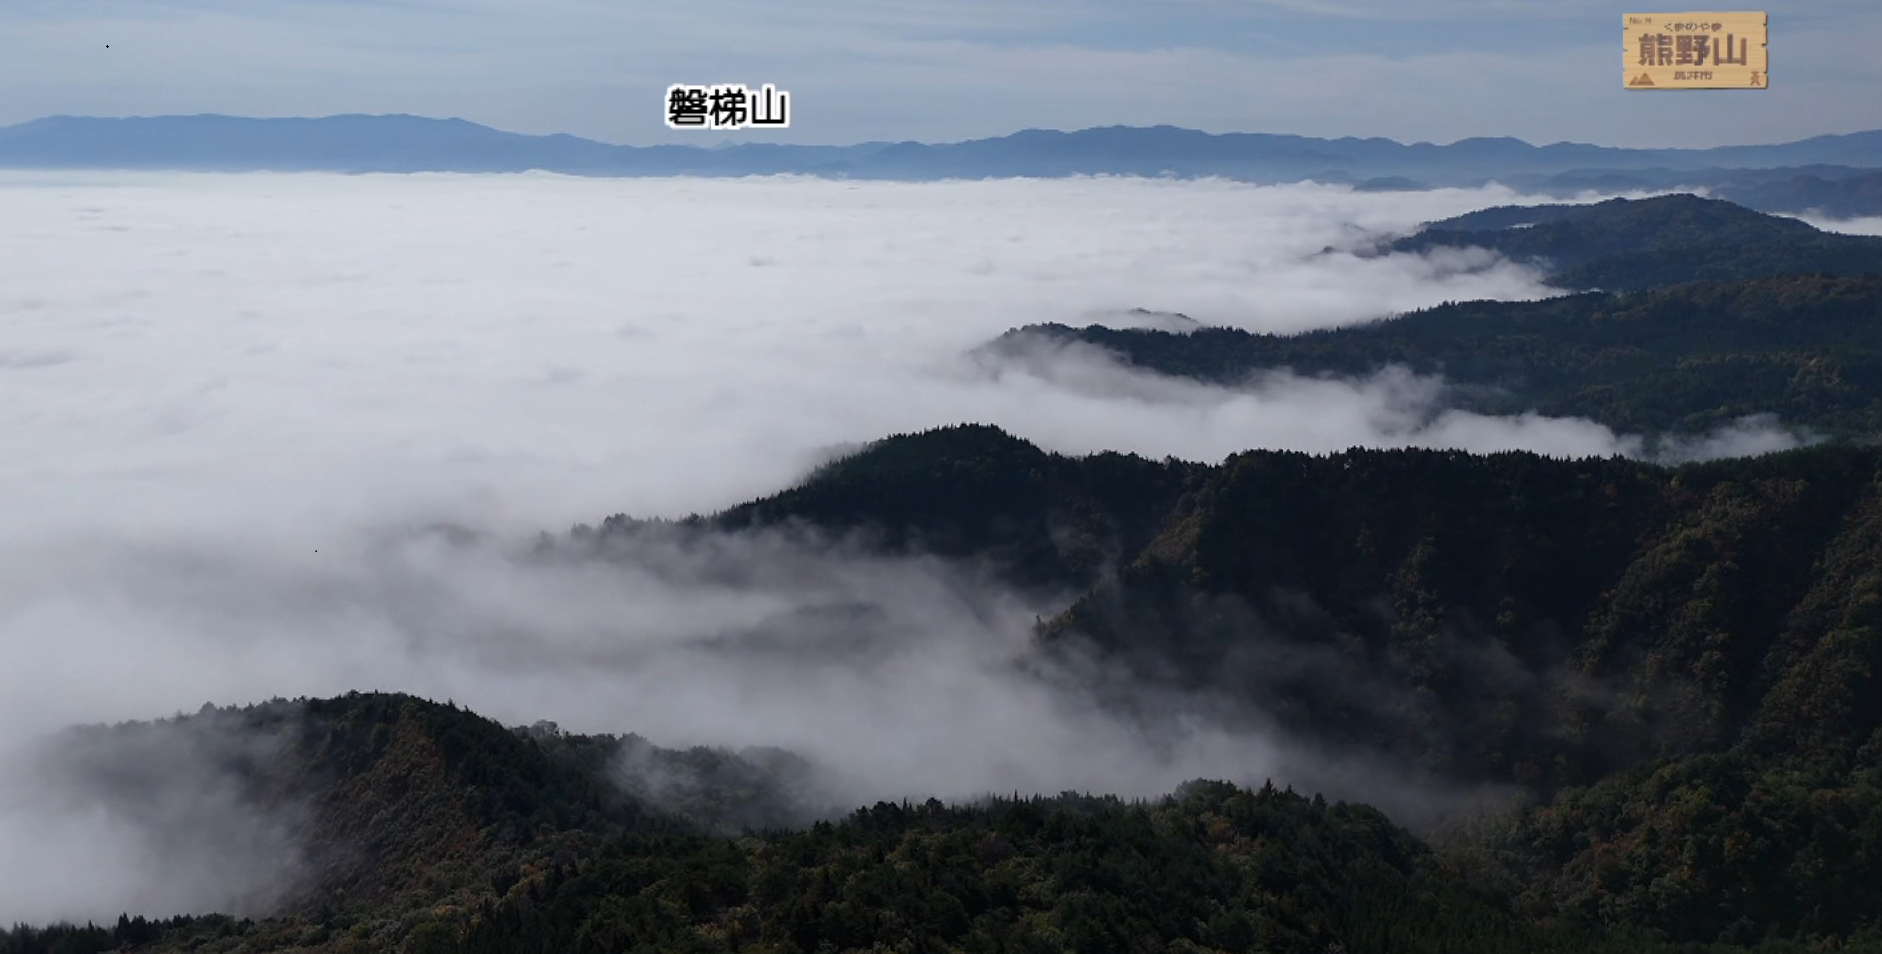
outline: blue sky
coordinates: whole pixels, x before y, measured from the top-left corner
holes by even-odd
[[[615,143],[717,142],[724,133],[671,132],[661,121],[661,94],[675,82],[772,83],[793,93],[792,129],[736,138],[825,143],[911,139],[947,141],[1039,128],[1171,124],[1211,130],[1370,136],[1443,142],[1481,134],[1647,146],[1771,142],[1882,126],[1882,5],[1874,0],[1763,0],[1771,19],[1772,89],[1760,92],[1631,93],[1620,88],[1620,14],[1664,9],[1574,0],[874,0],[690,0],[686,3],[556,0],[0,0],[0,125],[55,114],[120,116],[210,112],[263,116],[401,112],[463,118],[525,133],[567,132]]]

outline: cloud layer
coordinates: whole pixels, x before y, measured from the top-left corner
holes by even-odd
[[[1408,444],[1592,454],[1637,451],[1639,445],[1587,422],[1459,415],[1437,407],[1438,383],[1391,371],[1360,382],[1268,377],[1235,391],[1145,376],[1079,349],[990,368],[965,353],[1016,324],[1116,320],[1136,306],[1257,330],[1324,328],[1452,299],[1544,295],[1530,271],[1482,257],[1351,256],[1366,237],[1514,198],[1499,190],[1364,195],[1330,187],[1104,179],[917,184],[782,180],[586,180],[544,176],[7,176],[0,180],[0,579],[0,752],[73,722],[144,718],[216,704],[374,688],[448,697],[512,724],[550,718],[575,731],[640,732],[659,744],[783,745],[830,765],[851,796],[1088,788],[1150,795],[1192,775],[1317,779],[1365,790],[1366,771],[1319,761],[1258,730],[1180,711],[1151,737],[1013,669],[1032,618],[1056,607],[1023,601],[965,567],[863,559],[835,545],[753,537],[689,546],[654,538],[610,564],[519,562],[511,542],[618,512],[657,517],[711,511],[785,486],[836,450],[891,433],[965,421],[997,424],[1060,452],[1113,449],[1208,460],[1259,445],[1320,450]],[[0,869],[24,871],[71,835],[130,873],[196,864],[187,843],[135,834],[164,822],[103,800],[91,817],[45,806],[91,803],[20,770],[0,790]],[[42,881],[29,893],[0,874],[0,921],[229,904],[229,884],[204,876],[182,896],[151,892],[145,879]],[[265,818],[239,831],[241,857],[276,854]],[[442,520],[489,534],[468,548],[416,530]],[[1753,427],[1689,450],[1713,454],[1770,439]],[[225,798],[213,771],[197,780],[202,805]],[[1430,793],[1398,790],[1408,812]]]
[[[903,185],[755,179],[729,182],[495,177],[164,176],[125,178],[1,178],[7,224],[0,237],[0,306],[10,404],[4,439],[11,491],[0,512],[12,527],[263,520],[301,508],[358,518],[385,504],[472,507],[485,517],[516,504],[521,523],[556,526],[620,509],[656,515],[719,507],[789,482],[821,447],[962,420],[1000,423],[1065,450],[1121,449],[1209,458],[1278,439],[1222,418],[1242,397],[1163,408],[1019,380],[999,388],[961,374],[959,354],[1010,327],[1041,320],[1083,323],[1132,306],[1184,312],[1201,321],[1286,331],[1362,320],[1447,299],[1544,295],[1524,269],[1399,256],[1365,261],[1321,249],[1509,198],[1497,190],[1363,196],[1332,188],[1110,180]],[[1364,426],[1334,440],[1368,441]]]

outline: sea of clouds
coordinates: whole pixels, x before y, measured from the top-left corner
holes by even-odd
[[[1211,461],[1253,447],[1446,446],[1575,455],[1632,452],[1639,442],[1586,421],[1445,413],[1438,382],[1390,370],[1367,380],[1305,380],[1273,374],[1235,390],[1146,376],[1079,348],[993,369],[967,352],[1026,323],[1131,322],[1130,308],[1181,313],[1202,322],[1283,333],[1364,321],[1449,300],[1549,295],[1532,270],[1477,254],[1355,256],[1380,237],[1519,196],[1497,189],[1359,195],[1343,188],[1107,178],[914,184],[797,179],[623,180],[550,177],[0,173],[0,871],[38,870],[25,881],[0,873],[0,922],[220,907],[254,894],[256,864],[213,865],[227,844],[124,818],[115,801],[20,770],[45,734],[71,723],[148,718],[215,704],[383,688],[451,699],[513,725],[549,718],[574,731],[639,732],[664,745],[781,745],[822,762],[855,798],[1077,788],[1152,795],[1190,777],[1297,777],[1368,792],[1369,770],[1292,753],[1287,740],[1178,713],[1154,736],[1015,668],[1035,616],[1055,610],[960,568],[767,538],[727,541],[707,559],[653,540],[616,565],[523,560],[530,538],[618,512],[657,518],[712,511],[785,487],[834,453],[888,434],[962,422],[992,423],[1057,452],[1116,450]],[[1782,432],[1754,426],[1719,435],[1693,453],[1724,454],[1784,446]],[[37,869],[82,833],[87,867]],[[442,521],[485,534],[470,545],[421,531]],[[276,833],[266,818],[235,829]]]

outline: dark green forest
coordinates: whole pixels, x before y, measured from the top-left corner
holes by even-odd
[[[1545,268],[1550,283],[1568,290],[1598,289],[1536,301],[1460,301],[1343,328],[1281,336],[1207,326],[1184,332],[1042,325],[1013,330],[977,352],[989,361],[1025,360],[1042,346],[1093,345],[1136,368],[1218,384],[1243,385],[1266,372],[1345,377],[1370,375],[1392,365],[1445,380],[1440,406],[1495,416],[1527,413],[1584,418],[1650,441],[1707,433],[1745,418],[1772,415],[1781,425],[1820,436],[1874,441],[1882,432],[1882,238],[1824,233],[1806,223],[1688,194],[1640,200],[1490,208],[1433,223],[1374,252],[1428,253],[1441,248],[1480,248]]]
[[[1861,275],[1882,272],[1882,238],[1823,232],[1799,220],[1757,212],[1732,203],[1684,193],[1637,200],[1613,199],[1591,204],[1494,207],[1426,225],[1420,232],[1387,244],[1389,251],[1421,253],[1444,247],[1480,247],[1545,268],[1549,283],[1568,290],[1634,291],[1698,280],[1747,280],[1799,274]]]
[[[1373,809],[1290,792],[1202,782],[1149,804],[1076,794],[831,812],[793,800],[795,763],[783,752],[664,751],[635,737],[577,736],[543,725],[510,730],[452,705],[371,693],[204,712],[161,723],[72,730],[103,753],[179,727],[285,738],[276,760],[240,766],[256,801],[310,804],[305,839],[317,849],[300,905],[269,921],[204,918],[11,931],[0,950],[856,950],[1067,951],[1874,950],[1882,903],[1882,705],[1875,690],[1882,624],[1882,449],[1843,444],[1672,468],[1632,461],[1430,451],[1246,452],[1217,466],[1050,454],[991,427],[961,426],[885,440],[829,465],[794,490],[661,531],[733,535],[781,527],[861,538],[882,552],[943,549],[1047,566],[1034,582],[1084,592],[1034,634],[1038,653],[1099,652],[1135,673],[1135,684],[1232,695],[1263,721],[1328,750],[1365,753],[1414,777],[1492,782],[1520,796],[1415,836]],[[656,525],[619,517],[555,541],[563,556],[599,551]],[[661,799],[631,776],[651,759],[692,779],[681,797]]]
[[[984,348],[989,357],[1018,356],[1041,344],[1081,343],[1100,347],[1134,367],[1217,383],[1240,384],[1265,371],[1285,369],[1307,376],[1367,375],[1392,364],[1446,379],[1443,406],[1496,415],[1527,413],[1587,418],[1625,433],[1656,436],[1701,434],[1746,416],[1773,414],[1782,424],[1829,436],[1873,441],[1882,429],[1882,277],[1792,276],[1745,282],[1700,282],[1626,295],[1587,293],[1529,302],[1476,301],[1447,304],[1368,324],[1285,336],[1210,327],[1183,334],[1093,327],[1036,326],[1011,332]]]
[[[871,529],[886,547],[944,546],[1062,568],[1061,581],[1095,585],[1038,633],[1042,653],[1090,645],[1177,689],[1226,691],[1316,744],[1398,760],[1436,776],[1515,784],[1540,800],[1516,825],[1472,836],[1523,886],[1523,902],[1695,941],[1748,943],[1766,935],[1847,935],[1882,896],[1851,898],[1882,846],[1874,773],[1882,754],[1882,707],[1874,693],[1882,568],[1882,449],[1842,444],[1668,469],[1629,460],[1554,460],[1531,454],[1395,450],[1328,455],[1249,451],[1212,468],[1110,455],[1075,460],[1049,454],[991,428],[961,427],[882,442],[787,493],[701,521],[701,526],[744,527],[760,522]],[[858,500],[895,501],[879,516]],[[1123,512],[1106,509],[1106,498],[1131,501]]]

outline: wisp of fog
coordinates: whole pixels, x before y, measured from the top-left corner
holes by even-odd
[[[205,909],[243,902],[229,876],[199,871],[205,843],[220,857],[291,859],[266,818],[196,841],[180,836],[236,811],[129,811],[57,773],[29,771],[47,733],[74,723],[150,718],[203,705],[382,688],[450,699],[513,725],[550,718],[575,731],[638,732],[664,745],[779,745],[827,765],[849,799],[1083,789],[1151,796],[1191,776],[1365,779],[1360,768],[1319,765],[1270,734],[1176,713],[1171,731],[1151,735],[1016,667],[1034,618],[1058,607],[1013,594],[971,568],[754,534],[718,541],[706,555],[650,538],[624,564],[526,560],[515,542],[621,511],[651,518],[713,511],[784,487],[840,449],[890,434],[961,422],[993,423],[1056,452],[1114,450],[1206,460],[1254,447],[1442,446],[1577,455],[1634,452],[1639,442],[1586,421],[1466,415],[1437,407],[1440,383],[1392,370],[1364,380],[1305,380],[1278,373],[1232,389],[1146,376],[1092,351],[1066,348],[999,369],[969,359],[972,349],[1016,325],[1124,321],[1135,307],[1248,329],[1287,332],[1353,323],[1450,300],[1546,296],[1534,271],[1481,254],[1356,256],[1378,237],[1517,197],[1500,188],[1364,195],[1341,187],[1103,178],[907,184],[802,179],[618,180],[552,176],[11,174],[0,180],[0,648],[0,922]],[[115,876],[17,880],[81,835],[88,866]],[[1781,445],[1782,435],[1752,426],[1689,449],[1699,457]],[[225,792],[212,765],[192,774],[178,776],[216,806]],[[413,530],[442,522],[485,534],[468,544]]]
[[[1793,216],[1823,231],[1854,235],[1882,235],[1882,216],[1864,216],[1842,219],[1827,217],[1812,213]]]

